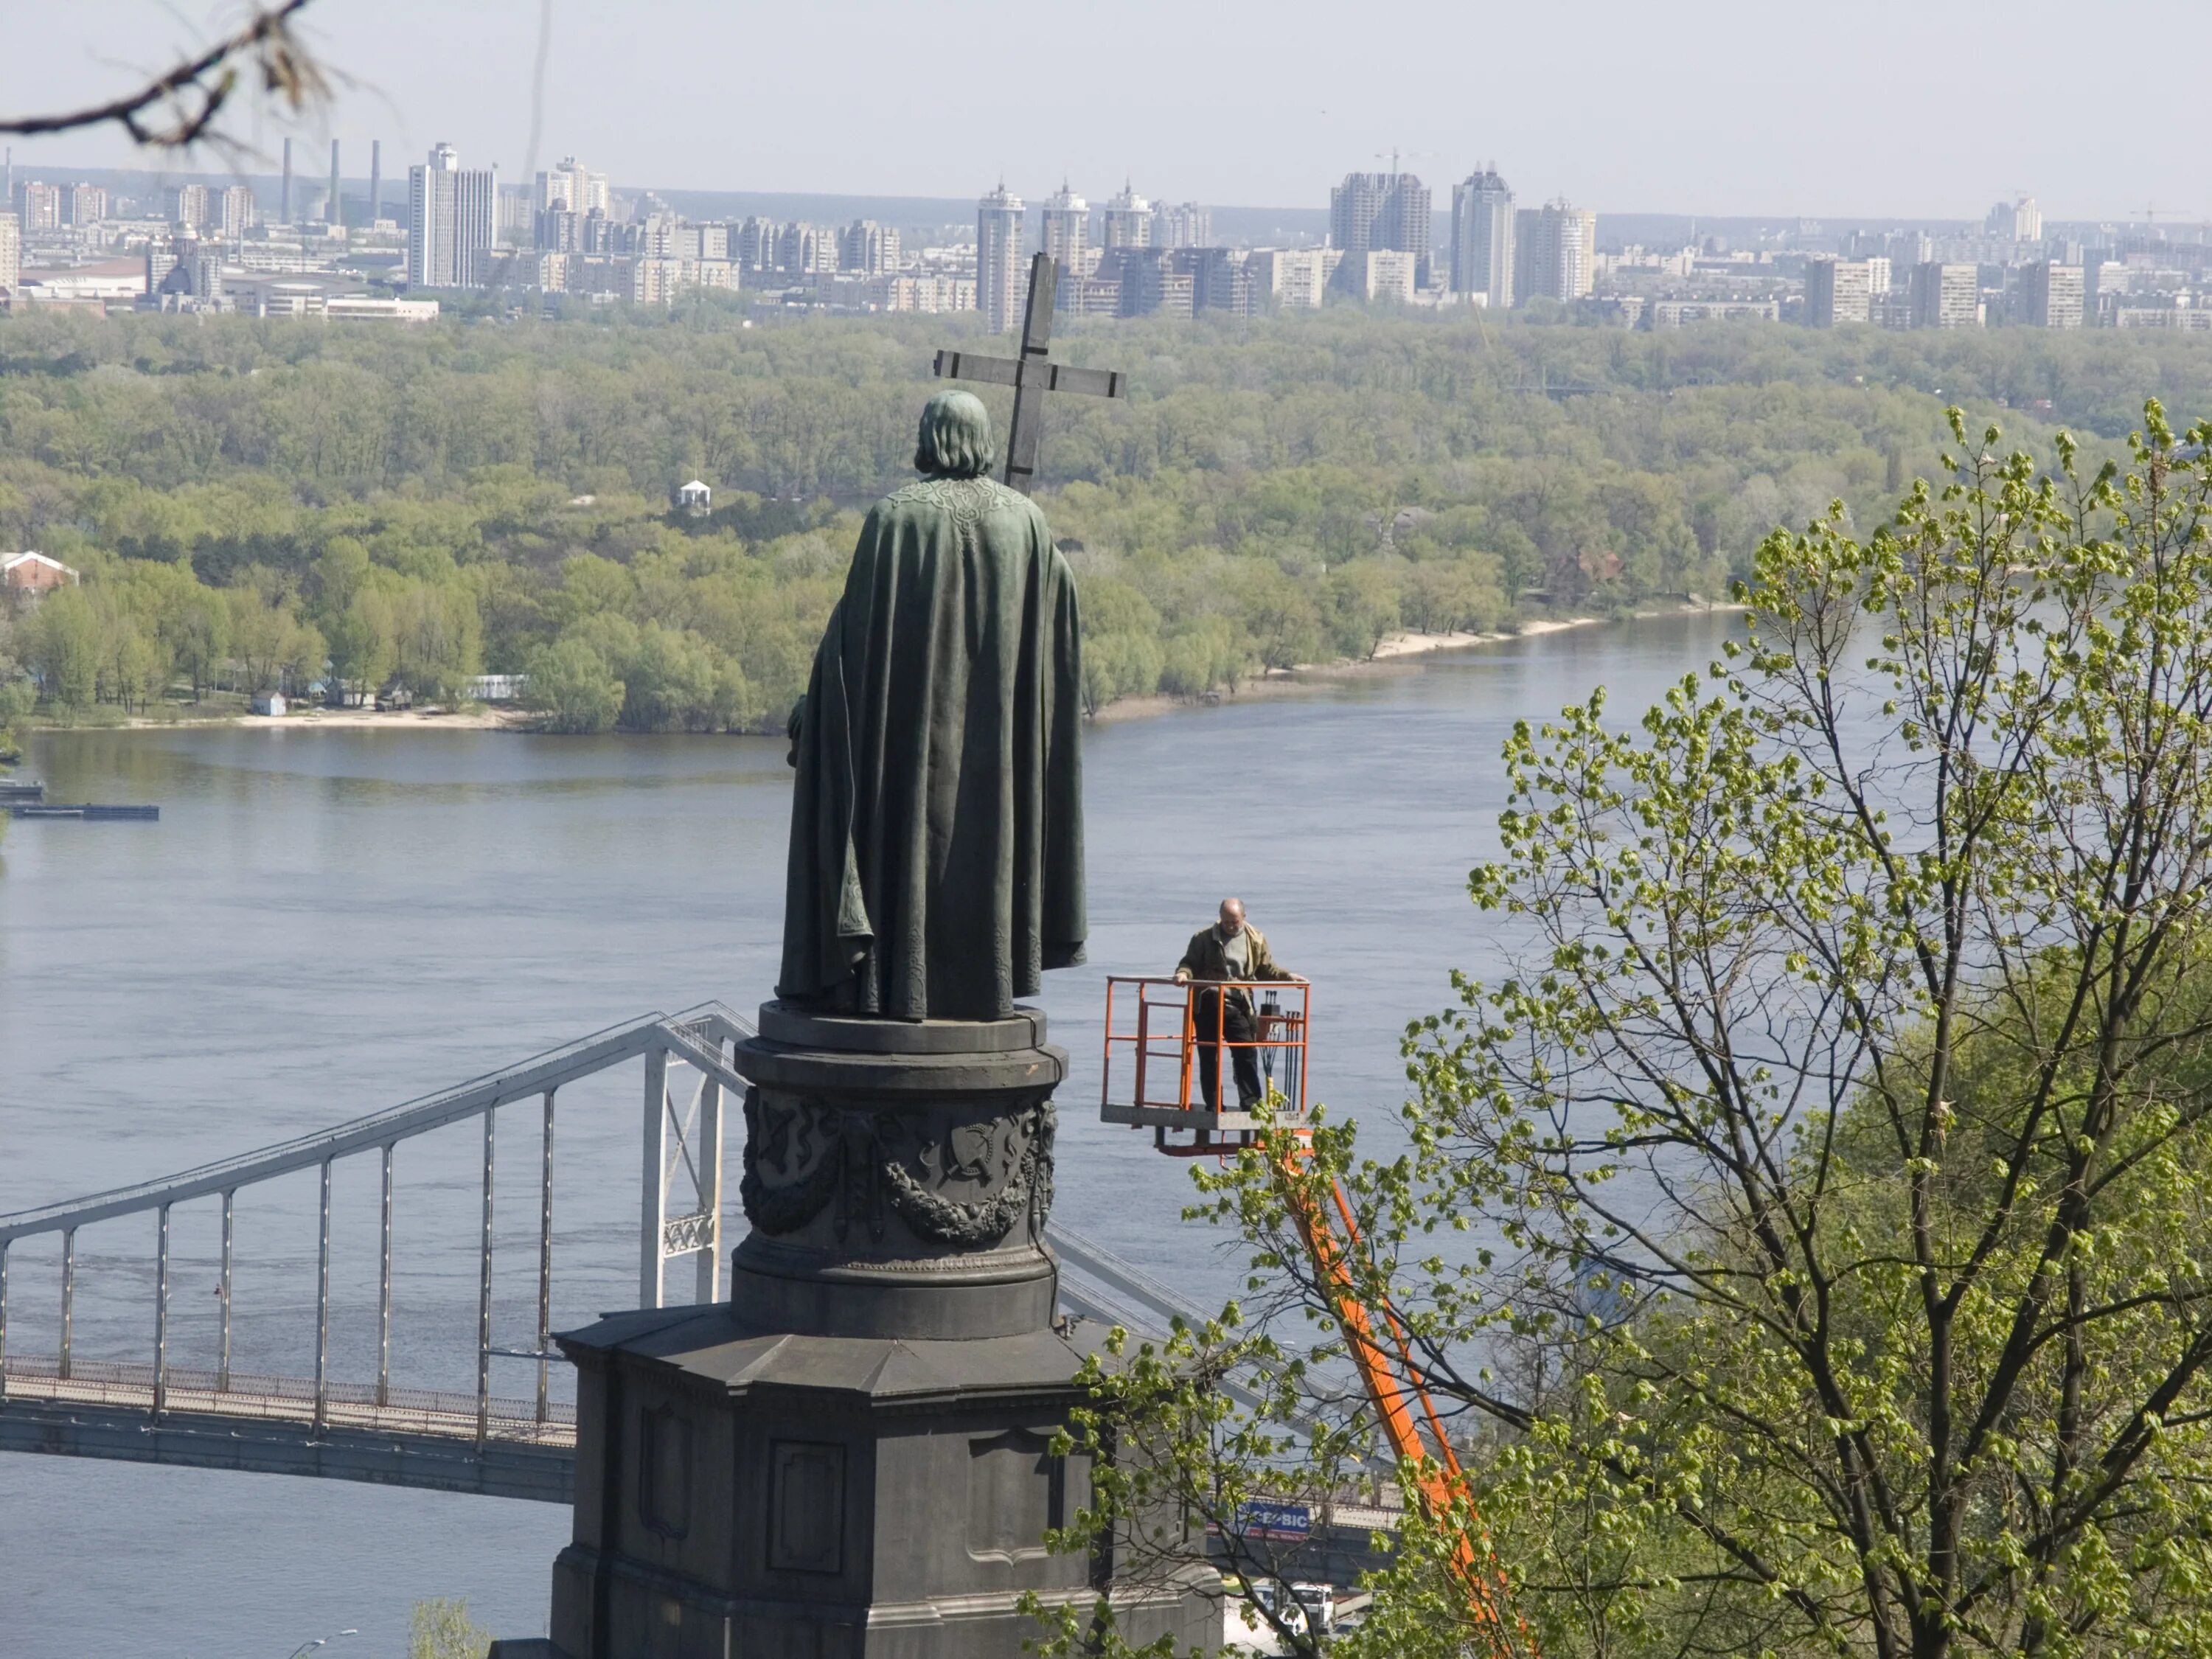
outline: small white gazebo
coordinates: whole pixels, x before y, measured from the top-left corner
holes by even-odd
[[[704,513],[711,510],[711,487],[704,482],[696,479],[681,485],[677,492],[679,505],[689,511]]]

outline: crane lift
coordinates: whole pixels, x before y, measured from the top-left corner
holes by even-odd
[[[1305,1092],[1312,987],[1303,980],[1202,984],[1157,976],[1108,977],[1101,1113],[1103,1122],[1152,1129],[1157,1150],[1176,1158],[1229,1157],[1265,1144],[1273,1175],[1389,1445],[1431,1520],[1454,1528],[1449,1566],[1489,1659],[1508,1659],[1534,1652],[1522,1626],[1509,1631],[1504,1577],[1474,1510],[1468,1482],[1413,1352],[1410,1334],[1387,1297],[1370,1306],[1359,1290],[1364,1237],[1342,1182],[1331,1180],[1324,1191],[1310,1178],[1314,1155]],[[1221,1107],[1221,1090],[1239,1048],[1255,1050],[1279,1105],[1273,1116]],[[1255,1004],[1254,1035],[1241,1040],[1199,1029],[1200,993],[1241,991]],[[1215,1085],[1210,1103],[1202,1082],[1209,1073]]]

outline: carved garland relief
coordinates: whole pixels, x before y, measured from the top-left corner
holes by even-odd
[[[835,1107],[816,1100],[765,1101],[755,1087],[745,1097],[747,1145],[739,1196],[752,1226],[772,1237],[796,1232],[835,1203],[835,1231],[841,1243],[858,1224],[872,1241],[883,1237],[887,1208],[923,1239],[958,1248],[980,1249],[996,1244],[1024,1219],[1033,1237],[1041,1234],[1053,1198],[1054,1109],[1051,1102],[982,1121],[957,1123],[940,1138],[933,1138],[898,1114]],[[955,1183],[984,1190],[970,1200],[947,1196]]]

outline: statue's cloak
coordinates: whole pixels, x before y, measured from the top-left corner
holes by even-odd
[[[1028,498],[987,478],[931,478],[898,490],[875,506],[862,529],[844,592],[817,649],[805,702],[793,717],[796,770],[779,995],[854,1012],[908,1018],[997,1018],[1040,988],[1041,970],[1080,963],[1086,933],[1080,763],[1080,641],[1075,583],[1040,511]]]

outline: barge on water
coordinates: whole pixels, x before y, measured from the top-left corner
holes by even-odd
[[[18,818],[48,819],[75,819],[88,821],[158,821],[161,809],[157,805],[48,804],[41,802],[9,802],[5,807],[10,816]]]

